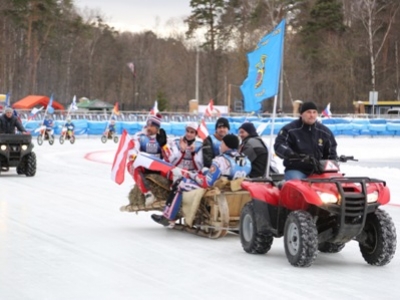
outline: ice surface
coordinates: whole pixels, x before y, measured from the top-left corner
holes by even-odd
[[[132,179],[127,177],[121,187],[110,180],[111,165],[117,145],[109,141],[105,144],[93,139],[78,139],[74,146],[67,143],[60,145],[57,140],[54,145],[34,146],[38,161],[37,174],[31,178],[16,175],[15,169],[0,175],[0,300],[87,299],[247,299],[399,299],[400,267],[399,255],[395,256],[389,265],[382,267],[373,267],[364,262],[356,242],[351,242],[338,254],[319,254],[311,268],[295,268],[287,262],[282,239],[275,239],[270,252],[265,255],[251,255],[242,250],[239,237],[233,234],[217,240],[212,240],[164,228],[150,219],[150,213],[120,213],[119,207],[128,203],[127,195],[132,185]],[[400,222],[400,138],[358,138],[338,137],[338,154],[353,155],[360,161],[342,164],[342,171],[351,176],[368,176],[386,180],[391,189],[392,203],[384,207],[391,215],[399,232]]]

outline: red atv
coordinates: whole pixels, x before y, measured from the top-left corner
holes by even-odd
[[[279,184],[271,180],[263,183],[258,182],[244,181],[242,187],[250,192],[252,200],[243,207],[240,219],[240,235],[242,247],[246,252],[254,254],[265,254],[270,250],[274,237],[284,237],[284,243],[285,251],[288,261],[294,266],[306,267],[311,265],[317,257],[317,252],[336,253],[342,250],[347,242],[354,240],[358,242],[362,256],[368,264],[380,266],[388,264],[394,256],[396,248],[396,232],[394,224],[389,214],[378,207],[388,203],[390,199],[390,192],[384,181],[366,177],[348,177],[340,173],[338,162],[331,160],[317,161],[313,160],[319,174],[314,174],[303,180],[291,180]],[[353,157],[341,156],[340,161],[354,160]]]

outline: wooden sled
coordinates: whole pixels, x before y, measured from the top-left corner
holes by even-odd
[[[177,230],[184,231],[201,236],[215,239],[225,236],[230,231],[237,231],[239,227],[240,217],[241,210],[246,203],[251,200],[250,194],[246,190],[241,190],[240,185],[243,179],[230,181],[224,177],[216,182],[212,188],[206,189],[199,189],[183,193],[183,197],[182,206],[175,224],[173,228]],[[170,182],[158,174],[149,174],[146,178],[156,198],[160,200],[147,207],[144,204],[144,197],[136,186],[132,190],[130,194],[130,205],[121,207],[121,211],[129,212],[150,211],[162,211],[165,204],[165,200],[170,192],[169,188]]]

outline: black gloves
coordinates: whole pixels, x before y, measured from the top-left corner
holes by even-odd
[[[284,157],[290,160],[291,159],[299,159],[300,157],[301,156],[297,153],[296,153],[289,149],[287,149],[284,154]]]
[[[156,139],[160,146],[161,147],[165,146],[167,142],[167,137],[166,133],[164,129],[160,128],[159,131],[156,136]]]

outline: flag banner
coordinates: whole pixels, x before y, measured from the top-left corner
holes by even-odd
[[[6,95],[5,102],[5,107],[9,107],[10,105],[10,94],[9,91]]]
[[[151,170],[155,170],[159,171],[163,174],[164,174],[168,173],[171,169],[175,168],[175,166],[150,154],[143,152],[139,152],[133,164],[134,168],[140,167],[144,167],[146,169]]]
[[[42,110],[43,110],[44,107],[42,105],[42,107],[38,109],[39,108],[34,107],[31,111],[28,117],[28,121],[32,120],[34,116]]]
[[[204,116],[220,116],[221,114],[220,110],[215,107],[213,99],[210,99],[210,101],[206,108],[204,112]]]
[[[273,31],[262,38],[258,44],[255,50],[247,54],[249,66],[247,78],[244,81],[240,88],[244,97],[244,111],[248,112],[255,111],[259,111],[261,108],[261,102],[266,99],[278,95],[280,73],[282,60],[285,29],[285,19],[283,19]]]
[[[331,118],[332,114],[330,110],[330,104],[329,102],[327,106],[322,112],[322,116],[324,116],[328,118]]]
[[[55,113],[54,112],[54,108],[52,107],[53,101],[53,94],[51,94],[51,96],[47,106],[47,112],[51,114]]]
[[[155,115],[159,112],[158,108],[158,104],[157,100],[156,100],[153,107],[150,111],[150,115]]]
[[[111,174],[111,179],[115,182],[120,185],[124,182],[125,172],[126,168],[125,167],[129,150],[134,148],[134,142],[130,136],[125,129],[124,129],[121,135],[121,137],[116,154],[115,155],[112,167]]]
[[[205,121],[203,118],[200,123],[197,132],[198,130],[198,137],[202,139],[203,141],[208,137],[209,133],[205,123]]]
[[[73,100],[71,104],[71,110],[78,110],[78,108],[76,102],[76,95],[74,95]]]
[[[127,66],[130,70],[133,76],[136,77],[136,70],[133,62],[129,62],[128,64],[127,62]]]
[[[121,114],[120,113],[118,105],[118,102],[116,102],[113,109],[113,114],[117,115]]]

